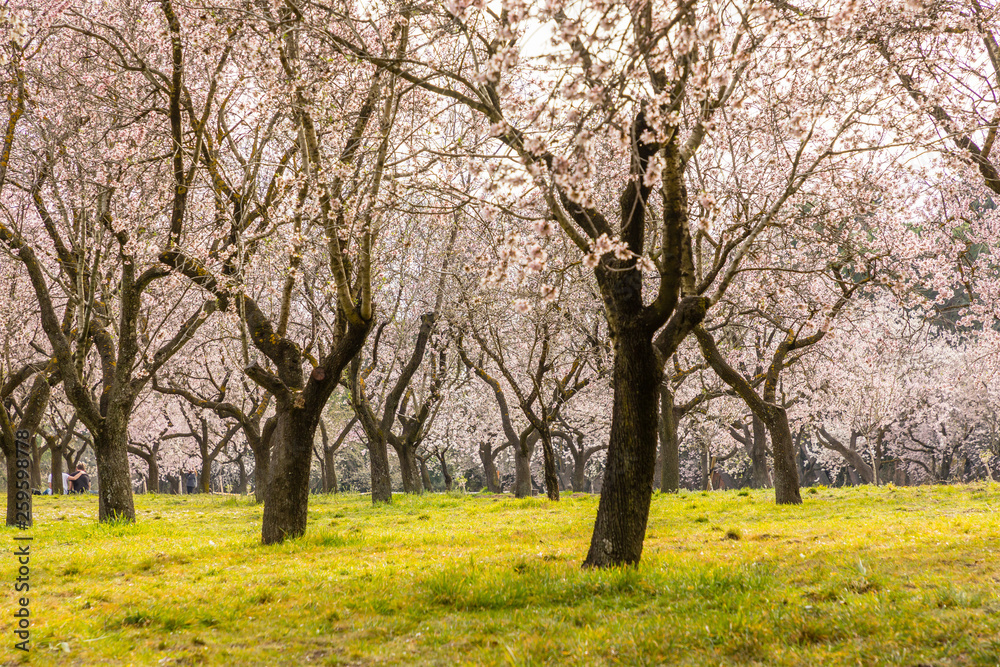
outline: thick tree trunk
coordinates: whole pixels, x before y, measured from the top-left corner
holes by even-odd
[[[592,539],[585,566],[596,567],[637,564],[640,560],[653,488],[652,484],[657,450],[658,402],[658,388],[662,379],[662,372],[648,332],[627,330],[618,331],[615,341],[615,355],[613,375],[614,396],[610,441],[602,491]]]
[[[532,492],[530,462],[531,450],[525,442],[514,447],[515,479],[514,494],[516,498],[521,498],[530,497]]]
[[[555,455],[551,439],[551,435],[547,433],[543,433],[540,438],[542,443],[544,468],[546,492],[549,500],[558,501],[560,497],[558,476],[556,468]]]
[[[488,444],[479,444],[479,454],[484,470],[486,486],[489,492],[494,493],[501,493],[501,489],[499,475],[493,457],[492,447]]]
[[[665,384],[659,387],[660,405],[658,431],[660,443],[660,488],[662,492],[675,493],[679,491],[680,478],[679,463],[679,445],[677,437],[677,416],[674,409],[674,398],[673,393]]]
[[[781,407],[774,407],[765,423],[770,433],[774,458],[774,483],[776,504],[802,504],[802,499],[800,494],[798,472],[794,445],[785,409]]]
[[[393,448],[396,452],[399,461],[404,493],[413,494],[420,494],[423,490],[419,471],[417,463],[415,447],[406,442],[401,442],[398,446],[394,444]]]
[[[276,422],[271,440],[270,467],[265,495],[262,528],[262,540],[264,544],[279,543],[286,539],[301,536],[306,529],[313,438],[318,424],[318,412],[279,404],[276,413]]]
[[[767,431],[764,422],[754,414],[752,420],[752,440],[750,449],[751,469],[751,487],[757,489],[770,488],[772,484],[767,457]]]
[[[94,436],[94,448],[97,465],[99,501],[99,522],[120,521],[135,522],[135,515],[130,470],[127,451],[127,431],[128,423],[124,413],[125,408],[117,409],[112,408],[106,416],[102,427]]]
[[[373,503],[392,503],[392,493],[387,444],[384,439],[369,439],[368,446],[370,456],[371,490]]]

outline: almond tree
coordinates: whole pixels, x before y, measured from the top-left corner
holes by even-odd
[[[21,144],[13,146],[6,179],[21,192],[21,200],[4,199],[9,218],[0,222],[0,240],[22,263],[38,303],[40,323],[59,368],[60,379],[79,420],[92,435],[99,476],[100,520],[135,520],[127,452],[128,422],[136,399],[149,380],[184,344],[215,309],[214,299],[195,308],[168,282],[156,285],[170,273],[157,262],[153,233],[157,206],[166,204],[169,197],[157,181],[161,140],[166,138],[157,122],[158,104],[176,102],[183,94],[176,80],[154,67],[140,68],[137,53],[153,53],[163,45],[158,36],[143,32],[142,25],[170,24],[171,6],[168,1],[146,15],[148,22],[129,24],[121,29],[111,26],[131,10],[115,5],[84,14],[76,7],[66,8],[51,37],[40,41],[41,54],[25,72],[39,91],[25,103],[25,132],[17,133]],[[169,230],[179,232],[186,200],[180,183],[172,198],[175,214]],[[68,71],[60,66],[63,53],[91,53],[88,64]],[[93,395],[85,378],[93,357],[100,372],[99,391]],[[151,297],[160,303],[153,311]]]
[[[757,5],[663,4],[647,1],[625,5],[552,3],[537,8],[521,2],[504,2],[499,11],[463,2],[409,16],[420,24],[423,40],[411,40],[406,58],[386,58],[355,33],[349,37],[319,27],[331,23],[365,25],[346,3],[323,10],[313,29],[339,48],[463,107],[499,141],[510,201],[521,198],[542,214],[539,232],[552,234],[552,222],[576,247],[596,277],[614,345],[614,404],[605,480],[587,564],[600,567],[637,562],[641,556],[657,449],[657,400],[664,362],[727,290],[744,256],[764,229],[781,221],[800,189],[834,156],[834,143],[873,103],[863,95],[840,94],[842,84],[833,80],[846,53],[833,48],[836,30],[820,30],[794,10]],[[521,41],[527,28],[547,27],[557,48],[548,51]],[[711,191],[688,196],[700,166],[714,171]],[[730,224],[711,232],[717,209],[725,211]],[[692,238],[709,239],[711,248],[699,259]],[[643,270],[650,272],[652,298],[644,298]],[[713,158],[699,166],[698,149]],[[560,76],[543,75],[555,65]],[[754,175],[744,184],[744,168]]]

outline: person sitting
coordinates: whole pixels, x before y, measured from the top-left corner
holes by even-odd
[[[76,474],[67,477],[71,484],[73,493],[84,493],[90,490],[90,479],[86,471],[84,463],[78,463]]]

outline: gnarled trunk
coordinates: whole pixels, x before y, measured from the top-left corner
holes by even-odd
[[[264,544],[280,543],[285,539],[301,536],[306,529],[313,438],[318,424],[318,411],[279,404],[276,410],[276,420],[271,438],[270,466],[264,503],[262,527],[262,540]]]
[[[584,565],[590,567],[635,564],[640,560],[653,488],[652,484],[657,450],[658,388],[662,378],[662,371],[653,347],[650,334],[641,330],[620,330],[615,340],[615,354],[613,374],[614,395],[611,431],[603,487],[590,548]]]

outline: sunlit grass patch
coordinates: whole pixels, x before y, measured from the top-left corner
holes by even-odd
[[[136,497],[138,524],[98,525],[92,498],[38,499],[33,548],[33,664],[215,664],[219,665],[378,664],[524,664],[843,665],[870,664],[997,665],[1000,607],[1000,486],[980,485],[972,487],[820,489],[799,507],[774,507],[771,491],[659,494],[653,500],[642,564],[599,572],[582,568],[598,499],[570,494],[559,502],[488,495],[396,496],[392,506],[374,506],[362,496],[312,497],[307,535],[280,545],[259,545],[261,506],[236,497]],[[9,581],[12,564],[7,560],[1,570]]]

